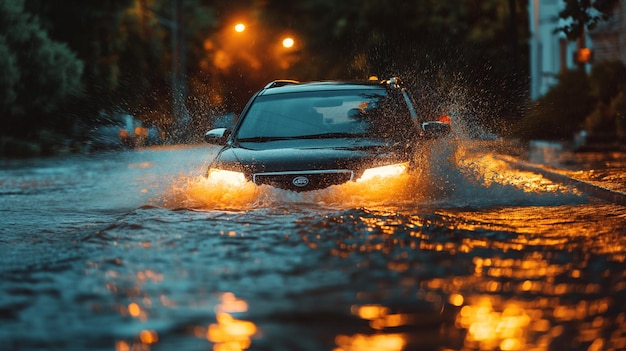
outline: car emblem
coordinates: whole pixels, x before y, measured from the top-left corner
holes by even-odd
[[[293,185],[297,186],[298,187],[303,187],[309,184],[309,180],[307,177],[303,176],[297,176],[299,177],[295,177],[292,181]]]

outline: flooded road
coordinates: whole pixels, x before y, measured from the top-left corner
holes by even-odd
[[[543,174],[522,169],[480,143],[451,146],[440,142],[424,160],[421,172],[393,183],[351,184],[302,195],[249,185],[237,190],[206,182],[202,175],[217,149],[206,146],[160,148],[53,159],[0,162],[0,342],[6,350],[404,350],[626,350],[626,207],[573,183],[554,182]],[[562,173],[581,180],[612,183],[618,192],[626,170],[624,155],[598,155],[569,159],[558,164]]]

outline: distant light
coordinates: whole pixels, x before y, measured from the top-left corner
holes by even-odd
[[[584,47],[586,48],[581,48],[575,51],[574,54],[574,60],[576,63],[583,64],[592,63],[594,58],[593,51],[589,48]]]
[[[141,309],[138,304],[134,303],[129,304],[128,309],[129,314],[133,317],[137,317],[140,316],[141,310]]]
[[[446,124],[451,124],[451,118],[447,115],[441,115],[439,118],[439,122],[448,123]]]
[[[283,47],[288,48],[290,48],[294,46],[294,39],[287,37],[282,42]]]
[[[243,23],[240,23],[236,24],[234,28],[235,28],[235,31],[240,33],[244,31],[245,29],[245,25]]]

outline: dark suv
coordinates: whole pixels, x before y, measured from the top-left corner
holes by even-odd
[[[309,191],[353,181],[362,181],[377,177],[392,177],[407,172],[413,165],[415,150],[424,144],[424,140],[445,135],[450,131],[449,123],[423,120],[416,110],[413,101],[396,77],[385,81],[325,81],[301,83],[294,81],[274,81],[252,96],[232,129],[224,128],[214,129],[206,133],[205,138],[208,143],[224,145],[206,173],[210,180],[226,182],[233,185],[252,182],[295,191]]]

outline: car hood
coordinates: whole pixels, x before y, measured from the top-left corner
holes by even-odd
[[[360,139],[339,138],[335,139],[287,140],[264,142],[248,142],[227,146],[222,150],[216,161],[218,165],[230,168],[236,165],[242,165],[248,175],[265,172],[277,172],[307,170],[349,169],[359,173],[362,169],[377,165],[406,161],[406,150],[404,146],[374,139]]]

